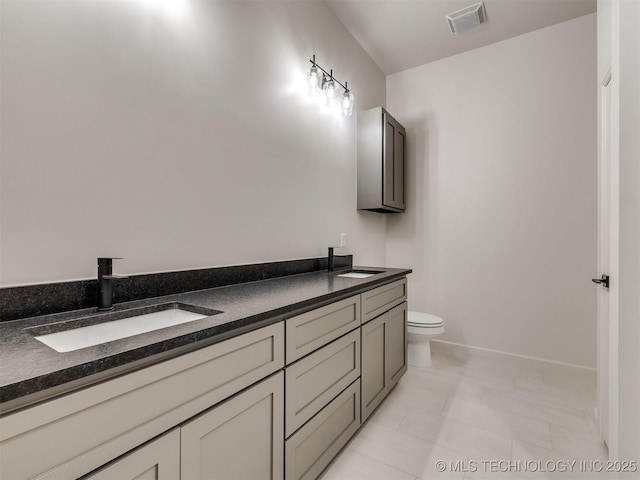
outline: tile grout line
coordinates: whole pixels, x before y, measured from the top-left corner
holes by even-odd
[[[413,472],[409,472],[404,469],[400,467],[386,462],[376,458],[368,454],[356,449],[353,449],[360,454],[369,458],[379,463],[381,463],[396,470],[400,471],[407,474],[407,475],[414,476]]]
[[[578,434],[587,434],[567,426],[558,424],[549,420],[538,418],[523,414],[498,409],[486,404],[477,402],[470,398],[462,398],[463,401],[467,401],[490,409],[500,413],[504,412],[515,416],[547,424],[549,431],[549,438],[552,439],[551,430],[551,424]],[[440,414],[444,419],[449,418],[453,420],[473,426],[504,437],[504,435],[497,433],[472,423],[462,420],[458,420],[452,417],[448,417],[442,414],[447,406],[455,396],[450,394],[445,405],[442,409]],[[519,401],[522,400],[533,403],[537,406],[544,408],[551,408],[571,414],[572,412],[564,410],[562,407],[549,405],[533,400],[515,398]],[[582,420],[588,428],[588,434],[593,435],[591,429],[584,413],[583,409],[575,409],[580,415]],[[483,392],[480,398],[484,397],[485,390],[491,389],[501,393],[506,393],[502,391],[491,387],[482,386]],[[512,436],[509,436],[510,439],[516,439]]]
[[[468,425],[498,436],[509,439],[513,444],[513,440],[524,441],[533,445],[535,445],[541,448],[545,448],[547,447],[533,443],[529,440],[524,440],[511,434],[507,435],[489,429],[482,425],[480,425],[464,420],[444,415],[440,415],[446,420],[447,419]],[[465,399],[463,400],[489,409],[499,413],[504,413],[529,420],[533,420],[546,425],[549,435],[550,442],[552,437],[550,427],[550,422],[525,416],[511,412],[507,412],[497,409]],[[455,450],[450,447],[443,446],[450,449]],[[405,433],[412,434],[409,432],[403,432]],[[559,426],[559,427],[566,428],[566,427]],[[580,433],[579,431],[574,433]]]
[[[499,433],[494,432],[468,422],[436,414],[432,412],[425,412],[441,417],[445,423],[448,418],[450,421],[454,421],[483,431],[487,433],[501,437],[512,442],[512,438]],[[402,430],[397,430],[404,434],[423,441],[437,445],[465,456],[469,459],[469,454],[445,444],[439,443],[437,439],[435,440],[428,440],[424,438],[417,436],[410,432]],[[424,411],[416,407],[411,407],[411,409],[422,411]]]
[[[512,414],[521,416],[525,418],[541,421],[546,423],[555,425],[559,427],[571,430],[577,433],[582,433],[578,431],[571,428],[571,427],[560,425],[551,421],[542,419],[519,413],[511,412],[507,412]],[[534,400],[529,400],[525,398],[521,399],[517,398],[514,400],[521,401],[525,401],[533,403],[540,407],[554,409],[562,411],[565,410],[561,407],[558,407],[542,404]],[[583,420],[588,428],[589,432],[591,431],[583,411],[580,409],[575,409],[581,416]],[[564,411],[570,414],[573,412]],[[489,387],[483,387],[484,390]],[[483,394],[484,397],[484,391]]]
[[[519,396],[517,392],[509,392],[492,387],[473,382],[471,383],[483,389],[481,397],[485,396],[487,390],[492,390],[500,394],[512,395],[514,400],[533,403],[535,406],[557,410],[569,414],[580,414],[582,420],[586,421],[586,417],[584,414],[584,405],[577,408],[569,405],[559,405],[560,402],[564,403],[562,398],[558,398],[559,403],[554,402],[555,398],[551,398],[549,402],[534,399],[530,399],[525,396]],[[548,421],[546,420],[540,419],[519,413],[509,412],[513,414],[542,421]],[[473,401],[470,396],[468,400]],[[494,408],[488,405],[486,406],[490,408]],[[586,404],[590,407],[587,402],[583,402]]]

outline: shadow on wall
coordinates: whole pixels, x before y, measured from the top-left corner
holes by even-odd
[[[407,133],[405,152],[405,187],[407,206],[407,211],[399,215],[387,215],[387,265],[406,265],[414,270],[409,283],[409,296],[413,305],[412,310],[423,311],[439,315],[447,312],[438,312],[439,289],[445,287],[439,284],[438,266],[436,260],[438,256],[438,239],[436,229],[438,222],[438,184],[439,162],[437,132],[434,119],[429,117],[404,120]]]

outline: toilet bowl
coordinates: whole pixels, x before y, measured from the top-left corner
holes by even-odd
[[[433,336],[444,333],[444,323],[442,318],[435,315],[426,313],[409,311],[407,320],[408,344],[408,362],[410,366],[427,367],[431,365],[431,357],[430,340]]]

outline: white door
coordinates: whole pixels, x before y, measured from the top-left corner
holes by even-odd
[[[611,100],[612,78],[610,70],[603,80],[600,87],[600,114],[598,172],[598,276],[611,274],[612,250],[616,247],[615,228],[617,213],[611,210],[618,205],[612,197],[615,187],[612,183],[612,164],[611,123],[612,119]],[[601,434],[605,442],[610,446],[610,440],[616,438],[616,432],[610,430],[617,425],[617,393],[618,389],[617,374],[617,312],[610,312],[611,307],[616,306],[610,302],[610,290],[601,283],[597,288],[598,322],[598,416]]]

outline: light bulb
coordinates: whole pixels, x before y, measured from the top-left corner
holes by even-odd
[[[308,94],[311,96],[316,96],[320,94],[320,88],[319,86],[321,78],[318,68],[314,64],[310,69],[308,77]]]
[[[347,117],[352,116],[353,107],[354,103],[354,96],[349,90],[345,90],[342,99],[342,111],[344,116]]]
[[[336,107],[338,105],[338,101],[336,87],[335,82],[331,76],[330,79],[324,84],[324,88],[326,99],[326,106],[330,108]]]

